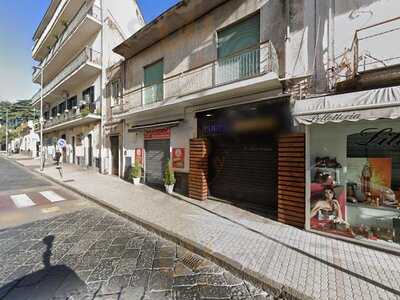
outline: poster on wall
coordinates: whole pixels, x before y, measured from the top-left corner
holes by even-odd
[[[313,229],[326,232],[348,236],[353,236],[346,221],[346,195],[342,177],[342,166],[335,158],[329,157],[318,157],[312,169],[313,176],[310,188],[310,227]]]
[[[183,148],[173,148],[172,151],[172,167],[174,168],[178,168],[183,169],[185,166],[185,149]]]
[[[135,151],[135,161],[139,163],[139,164],[143,166],[143,149],[141,148],[136,148]]]

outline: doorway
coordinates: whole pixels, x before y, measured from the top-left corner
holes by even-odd
[[[119,176],[119,136],[111,136],[110,139],[111,146],[112,166],[112,175],[113,175]]]
[[[88,167],[92,167],[93,165],[93,141],[92,134],[89,134],[88,137]]]
[[[145,178],[146,184],[156,187],[162,187],[164,181],[163,178],[164,169],[167,164],[170,157],[170,141],[171,140],[167,139],[162,140],[145,140]]]
[[[72,163],[75,164],[76,162],[76,147],[75,136],[73,136],[72,139]]]
[[[62,151],[63,163],[67,163],[67,148],[66,145],[63,149],[62,147]],[[61,137],[61,139],[64,139],[62,140],[66,141],[66,136],[64,133]]]

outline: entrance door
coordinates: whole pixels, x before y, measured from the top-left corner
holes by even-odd
[[[88,166],[91,167],[93,166],[93,151],[92,134],[89,134],[88,137]]]
[[[119,176],[119,136],[111,136],[110,138],[111,146],[112,164],[112,174],[118,176]]]
[[[170,142],[169,138],[164,140],[149,140],[145,141],[145,176],[146,184],[158,187],[161,187],[163,184],[163,175],[165,167],[167,164],[170,157]]]
[[[75,136],[73,136],[72,139],[72,161],[74,165],[76,162],[76,147]]]
[[[209,138],[210,151],[209,156],[209,188],[211,196],[236,202],[240,206],[251,209],[268,212],[274,215],[276,208],[276,178],[277,166],[276,143],[273,137],[262,136],[230,137],[218,136],[220,137]]]

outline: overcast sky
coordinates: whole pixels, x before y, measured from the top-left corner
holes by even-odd
[[[39,86],[32,83],[32,61],[31,57],[32,41],[32,37],[40,21],[51,0],[6,0],[1,2],[0,17],[0,101],[8,100],[13,101],[23,99],[30,99]],[[138,0],[139,5],[147,23],[179,1],[177,0]]]

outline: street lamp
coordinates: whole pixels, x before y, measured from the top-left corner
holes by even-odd
[[[40,84],[40,116],[39,120],[40,126],[40,171],[43,172],[44,164],[43,142],[43,127],[44,123],[43,116],[43,67],[39,66],[33,66],[34,69],[39,69],[40,71],[40,79],[41,77]]]

